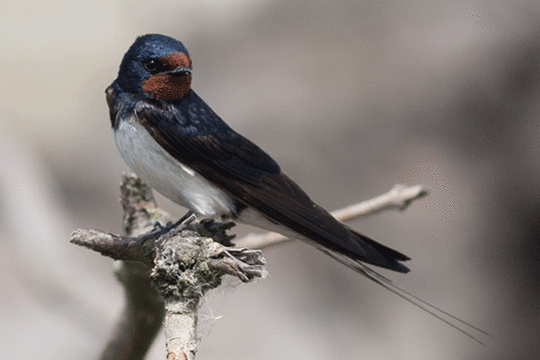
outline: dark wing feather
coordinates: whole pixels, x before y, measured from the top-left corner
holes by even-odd
[[[313,241],[319,246],[345,255],[351,258],[405,273],[407,268],[397,261],[409,260],[408,257],[351,230],[339,222],[323,209],[317,205],[291,180],[281,172],[277,163],[260,148],[231,129],[200,99],[199,107],[204,107],[205,121],[197,121],[198,112],[191,109],[185,111],[163,103],[154,104],[148,101],[139,102],[135,109],[135,113],[145,127],[153,136],[173,157],[192,168],[207,179],[225,189],[232,195],[243,203],[256,209],[272,221],[282,224]],[[205,127],[210,122],[212,127]]]

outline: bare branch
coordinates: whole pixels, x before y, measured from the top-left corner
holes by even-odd
[[[143,359],[165,316],[165,330],[167,350],[167,359],[194,359],[197,349],[197,323],[199,302],[205,292],[220,285],[222,275],[234,275],[245,282],[266,276],[265,263],[261,251],[227,247],[213,240],[230,243],[231,237],[225,233],[233,224],[222,224],[211,221],[204,221],[197,224],[191,224],[185,229],[174,228],[154,240],[140,242],[140,238],[129,237],[93,230],[78,230],[73,233],[71,242],[91,249],[111,258],[123,260],[116,274],[126,288],[126,306],[114,332],[102,355],[101,359]],[[124,176],[122,187],[122,203],[124,207],[124,226],[128,234],[138,234],[151,230],[157,220],[164,225],[164,217],[156,206],[149,188],[134,176]]]
[[[151,249],[142,250],[137,244],[136,239],[93,230],[77,230],[72,235],[71,242],[80,245],[90,248],[114,259],[135,260],[140,261],[120,261],[115,267],[115,273],[119,281],[123,284],[125,291],[125,306],[110,339],[101,355],[101,359],[132,360],[143,360],[154,339],[162,325],[165,311],[162,299],[150,283],[150,267],[140,262],[153,263],[148,259]],[[124,218],[123,225],[127,235],[134,236],[150,231],[158,222],[164,225],[169,221],[167,215],[157,207],[150,188],[133,175],[124,174],[121,185],[121,200],[124,210]]]
[[[257,277],[260,278],[265,278],[267,274],[265,267],[266,263],[260,250],[252,250],[244,248],[230,248],[220,247],[215,249],[215,252],[212,256],[212,264],[220,271],[225,274],[238,277],[242,282],[248,282]]]
[[[263,277],[267,274],[264,267],[265,261],[260,251],[225,247],[209,238],[200,237],[199,233],[189,230],[185,230],[178,234],[173,231],[164,235],[158,239],[156,252],[157,256],[151,277],[158,291],[165,301],[166,316],[165,321],[165,331],[167,350],[167,359],[194,359],[198,343],[197,331],[198,307],[202,295],[210,289],[218,287],[221,283],[221,277],[226,274],[236,276],[244,282],[248,282],[257,277]]]
[[[369,200],[364,201],[333,212],[332,215],[339,220],[343,222],[350,221],[359,217],[371,215],[381,211],[394,209],[403,211],[414,201],[424,196],[428,195],[429,191],[425,186],[419,185],[409,187],[401,184],[396,184],[391,190],[386,193]]]
[[[364,201],[330,213],[337,219],[343,222],[350,221],[357,218],[370,215],[385,210],[395,209],[400,210],[406,209],[411,202],[420,198],[428,194],[429,190],[425,187],[421,185],[411,186],[410,187],[400,184],[396,184],[391,190],[386,193],[369,200]],[[251,234],[238,241],[236,245],[252,249],[260,249],[280,244],[290,240],[288,237],[275,233],[259,234]]]
[[[78,229],[72,233],[70,242],[77,245],[83,246],[100,253],[105,256],[111,257],[115,260],[131,260],[144,262],[151,266],[151,262],[148,264],[148,257],[145,258],[138,245],[138,240],[137,238],[121,236],[107,232],[103,232],[98,230],[92,230]]]

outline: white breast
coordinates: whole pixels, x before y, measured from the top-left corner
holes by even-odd
[[[233,202],[230,196],[198,174],[194,170],[178,161],[161,147],[135,118],[131,117],[120,122],[117,130],[113,132],[114,141],[122,157],[131,170],[151,187],[166,197],[178,204],[188,208],[205,217],[217,217],[230,214]]]

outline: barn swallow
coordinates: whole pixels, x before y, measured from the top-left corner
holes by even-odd
[[[252,142],[235,132],[191,89],[193,70],[189,53],[182,43],[170,37],[155,34],[138,37],[123,58],[117,78],[106,90],[115,144],[128,167],[150,186],[174,202],[189,209],[189,213],[198,217],[241,222],[308,242],[332,257],[475,340],[481,341],[451,322],[455,321],[485,334],[485,332],[397,287],[389,280],[367,267],[365,263],[403,273],[410,271],[401,262],[410,258],[355,231],[338,221],[322,208],[313,202],[300,187],[282,172],[278,164],[266,153]]]
[[[106,91],[115,144],[128,167],[151,187],[174,202],[189,209],[198,217],[240,222],[306,241],[353,268],[363,268],[362,262],[405,273],[410,270],[399,262],[409,260],[407,256],[360,234],[338,221],[322,208],[313,202],[300,187],[281,171],[280,166],[262,149],[230,128],[191,88],[193,70],[189,53],[182,43],[172,38],[155,33],[138,37],[123,58],[117,78]]]

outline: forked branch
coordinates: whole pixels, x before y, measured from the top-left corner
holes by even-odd
[[[168,360],[194,359],[198,344],[197,325],[199,301],[205,292],[220,285],[222,275],[237,276],[243,283],[266,276],[265,261],[260,251],[248,249],[262,248],[287,241],[286,237],[272,233],[261,236],[252,235],[239,241],[240,247],[228,247],[216,241],[227,244],[229,237],[224,233],[231,225],[204,221],[190,225],[182,231],[170,231],[156,239],[144,240],[138,236],[154,229],[157,224],[166,225],[169,216],[156,206],[151,190],[134,175],[124,175],[121,187],[121,201],[124,208],[124,227],[127,237],[95,230],[78,230],[72,233],[71,242],[91,249],[116,260],[122,260],[115,270],[118,278],[125,287],[126,305],[113,334],[102,355],[102,359],[132,360],[143,359],[164,320]],[[397,184],[391,191],[376,198],[333,212],[334,216],[343,222],[388,209],[404,209],[413,201],[427,194],[427,190],[420,186],[407,187]]]

